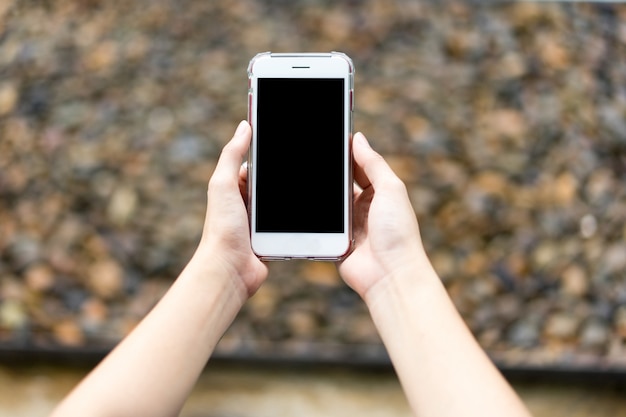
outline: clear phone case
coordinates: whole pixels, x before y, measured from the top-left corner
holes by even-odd
[[[250,60],[247,70],[248,76],[248,121],[252,126],[253,97],[252,84],[252,80],[255,75],[254,70],[257,63],[264,59],[269,59],[285,57],[335,57],[345,60],[349,68],[349,88],[350,92],[348,113],[349,117],[349,162],[350,166],[349,173],[349,184],[352,184],[352,165],[351,142],[353,131],[353,114],[354,100],[353,96],[354,84],[354,66],[350,57],[344,53],[333,51],[324,53],[281,53],[263,52],[256,55]],[[305,259],[323,261],[338,261],[342,259],[350,253],[354,246],[354,240],[352,230],[352,198],[348,197],[348,224],[349,244],[347,250],[343,254],[336,256],[309,256],[277,255],[268,256],[256,254],[260,259],[265,261],[299,259]],[[249,225],[252,227],[252,184],[252,177],[254,170],[254,162],[252,159],[252,151],[249,151],[247,160],[248,178],[247,185]]]

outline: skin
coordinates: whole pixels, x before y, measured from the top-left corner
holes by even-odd
[[[529,412],[480,347],[456,310],[424,251],[417,222],[405,187],[380,155],[373,151],[362,134],[356,134],[354,140],[355,178],[360,188],[355,191],[355,227],[356,249],[339,267],[340,275],[366,302],[375,324],[388,351],[414,414],[418,416],[530,416]]]
[[[353,140],[355,189],[354,216],[355,250],[337,266],[344,281],[363,298],[386,346],[412,409],[418,416],[529,416],[528,411],[476,342],[454,307],[424,251],[417,222],[404,185],[392,171],[381,156],[372,149],[362,134],[357,133]],[[232,139],[224,148],[208,187],[207,212],[201,242],[189,263],[163,298],[145,318],[54,410],[51,416],[168,416],[177,415],[220,338],[245,302],[267,278],[268,269],[251,251],[245,197],[247,172],[240,165],[249,147],[251,130],[247,122],[241,122]]]

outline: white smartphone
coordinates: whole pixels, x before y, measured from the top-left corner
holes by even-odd
[[[263,260],[277,260],[299,258],[326,260],[338,260],[348,254],[352,246],[352,172],[351,153],[354,69],[351,59],[343,53],[274,53],[266,52],[253,57],[248,67],[249,85],[248,117],[252,128],[252,139],[248,163],[248,208],[250,220],[252,250]]]

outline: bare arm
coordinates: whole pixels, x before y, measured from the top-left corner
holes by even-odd
[[[479,346],[457,312],[435,273],[425,265],[414,270],[422,272],[395,276],[368,294],[368,305],[374,321],[389,352],[412,408],[417,416],[528,416],[529,414],[517,396]]]
[[[245,205],[240,191],[246,174],[240,171],[240,163],[249,146],[250,129],[246,122],[242,122],[230,143],[224,149],[209,185],[207,214],[201,242],[192,259],[164,297],[144,319],[65,399],[53,412],[52,416],[177,416],[200,373],[218,341],[232,321],[242,305],[266,278],[267,268],[251,253]]]
[[[355,192],[355,233],[357,242],[355,250],[340,266],[340,272],[348,284],[360,294],[367,304],[376,326],[388,351],[414,414],[423,417],[493,416],[526,417],[531,415],[477,343],[453,305],[424,251],[419,233],[419,228],[404,185],[395,175],[383,159],[369,147],[363,135],[357,134],[354,139],[355,178],[361,188]]]

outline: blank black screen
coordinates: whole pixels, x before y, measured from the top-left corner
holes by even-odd
[[[344,79],[314,79],[260,78],[257,87],[257,139],[256,232],[342,233],[344,229],[344,112]]]

